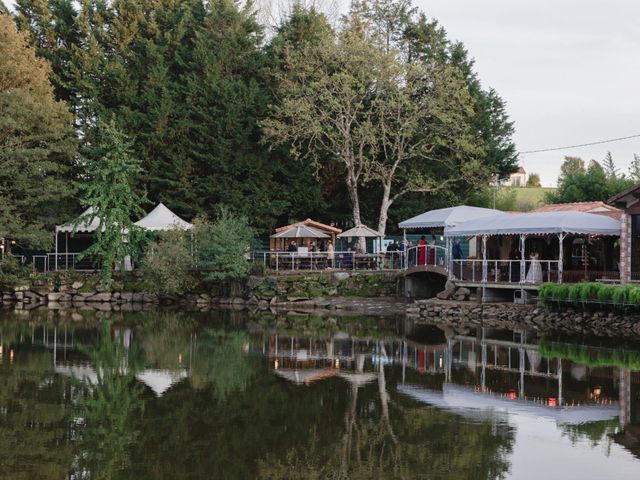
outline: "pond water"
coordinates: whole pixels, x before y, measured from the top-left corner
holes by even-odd
[[[479,328],[417,327],[404,317],[320,317],[302,314],[277,315],[222,311],[203,313],[152,312],[120,314],[0,311],[0,478],[23,479],[459,479],[640,479],[640,348],[630,339],[573,338],[554,334]]]

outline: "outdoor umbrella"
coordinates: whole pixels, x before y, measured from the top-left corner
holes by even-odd
[[[293,239],[300,238],[321,238],[319,239],[331,238],[319,230],[302,224],[297,224],[292,226],[288,229],[278,233],[272,235],[271,238],[289,238]]]
[[[354,238],[369,237],[378,238],[382,240],[380,233],[376,231],[365,225],[358,225],[337,235],[338,238]],[[382,243],[380,240],[380,250],[382,250]]]

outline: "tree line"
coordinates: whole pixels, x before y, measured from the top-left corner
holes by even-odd
[[[279,224],[309,216],[343,225],[366,223],[383,231],[401,219],[430,208],[469,201],[486,188],[492,175],[508,175],[518,164],[511,123],[499,93],[480,84],[473,60],[462,43],[449,39],[443,26],[413,7],[410,0],[353,0],[347,14],[334,23],[319,11],[296,1],[274,31],[269,31],[251,3],[228,0],[16,0],[13,13],[0,4],[0,157],[2,182],[0,216],[2,235],[42,246],[52,226],[78,214],[80,185],[90,182],[95,172],[101,122],[113,123],[130,145],[130,154],[140,162],[131,181],[137,197],[151,205],[161,201],[184,218],[213,214],[221,203],[232,212],[249,217],[258,232],[266,233]]]

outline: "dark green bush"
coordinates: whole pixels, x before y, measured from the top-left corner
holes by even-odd
[[[640,307],[640,285],[610,285],[594,282],[589,283],[585,282],[572,285],[547,283],[540,286],[539,293],[539,301],[541,304],[550,305],[561,303],[571,303],[576,305],[599,304],[613,305],[615,307]]]

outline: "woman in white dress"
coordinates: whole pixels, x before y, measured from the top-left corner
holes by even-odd
[[[538,283],[542,283],[542,269],[541,264],[539,260],[539,254],[535,251],[533,251],[530,256],[530,266],[525,279],[525,283],[532,283],[536,284]]]

